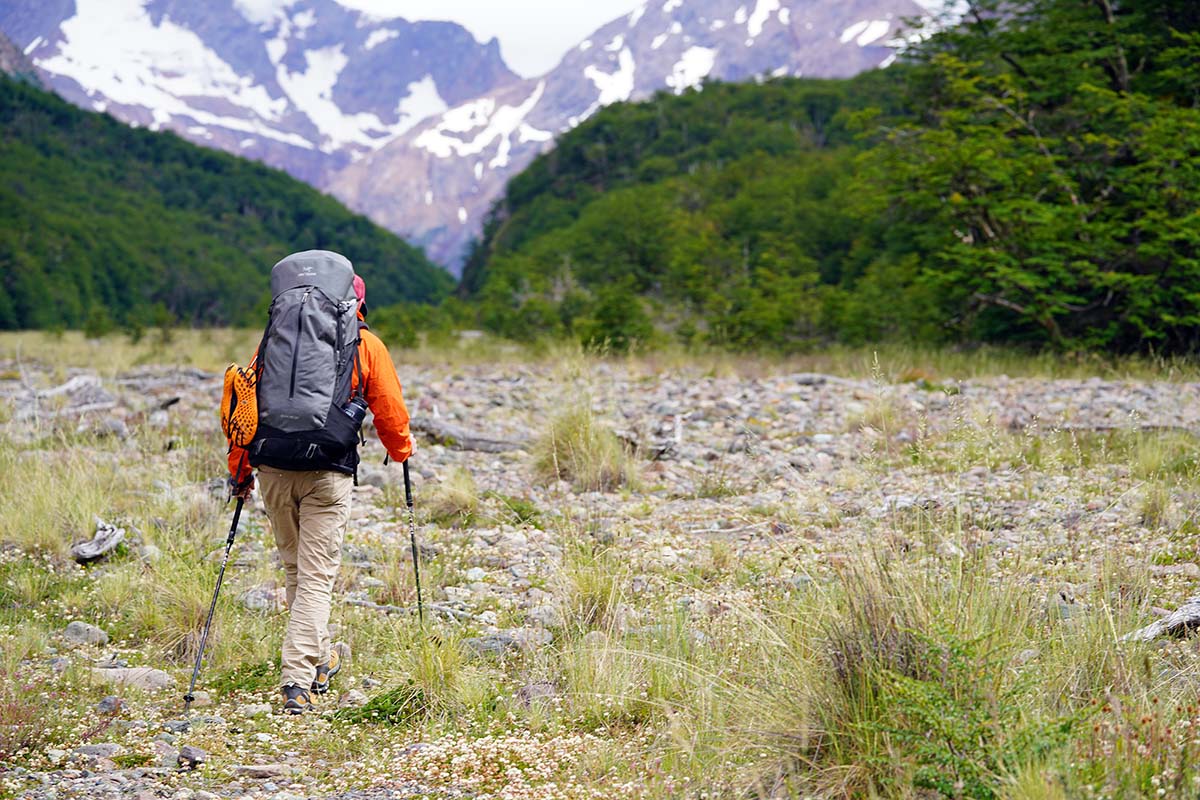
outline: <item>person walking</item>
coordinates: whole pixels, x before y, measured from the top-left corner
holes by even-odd
[[[229,443],[230,490],[237,497],[248,498],[255,488],[254,469],[285,573],[289,619],[281,650],[281,683],[285,713],[300,714],[314,708],[314,695],[325,693],[341,666],[338,651],[332,647],[328,627],[334,581],[340,565],[341,545],[351,513],[351,498],[358,461],[359,427],[368,407],[374,415],[376,433],[392,459],[404,463],[412,453],[412,439],[401,384],[386,346],[366,325],[365,284],[342,255],[326,251],[308,251],[283,258],[272,270],[272,303],[268,325],[251,366],[257,370],[258,429],[246,448]]]

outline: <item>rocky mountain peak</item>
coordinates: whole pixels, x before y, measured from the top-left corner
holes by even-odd
[[[45,3],[40,0],[13,0],[0,8],[0,27],[17,37],[60,94],[82,107],[106,111],[131,124],[172,129],[191,140],[264,161],[317,184],[331,171],[381,147],[422,120],[516,78],[501,59],[497,41],[481,44],[460,25],[444,22],[412,22],[402,19],[380,20],[330,0],[84,0]]]
[[[735,81],[777,76],[843,77],[890,63],[895,58],[894,41],[910,20],[922,18],[928,11],[913,0],[650,0],[628,14],[610,22],[568,52],[553,70],[540,78],[515,82],[430,118],[371,155],[333,175],[326,185],[339,198],[426,247],[432,258],[456,270],[472,237],[478,234],[482,219],[509,179],[563,133],[610,103],[645,98],[658,91],[682,92],[709,79]]]

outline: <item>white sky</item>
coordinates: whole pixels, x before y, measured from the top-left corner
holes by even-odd
[[[403,17],[410,20],[451,20],[464,26],[483,42],[498,37],[505,62],[520,75],[530,77],[542,74],[554,67],[565,52],[602,25],[640,5],[641,0],[337,0],[341,5],[366,11],[380,17]]]

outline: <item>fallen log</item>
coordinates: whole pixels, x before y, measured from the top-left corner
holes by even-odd
[[[528,449],[528,442],[523,440],[510,440],[490,438],[450,423],[437,419],[423,416],[412,419],[410,425],[412,430],[425,435],[435,443],[454,449],[494,453]]]
[[[1200,595],[1186,601],[1178,608],[1163,618],[1124,636],[1122,640],[1143,641],[1150,641],[1161,636],[1169,636],[1179,638],[1186,636],[1200,628]]]

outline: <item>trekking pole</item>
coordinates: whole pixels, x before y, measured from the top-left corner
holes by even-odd
[[[419,552],[416,540],[414,508],[408,460],[402,463],[407,506],[409,517],[410,540],[414,569],[418,606],[419,623],[423,626],[423,604],[421,590],[419,567]]]
[[[219,572],[217,581],[200,642],[198,651],[188,690],[184,697],[185,701],[185,714],[189,709],[191,703],[195,700],[193,692],[201,666],[204,650],[213,618],[218,597],[227,563],[236,534],[238,524],[245,500],[244,497],[238,497],[235,510]]]

